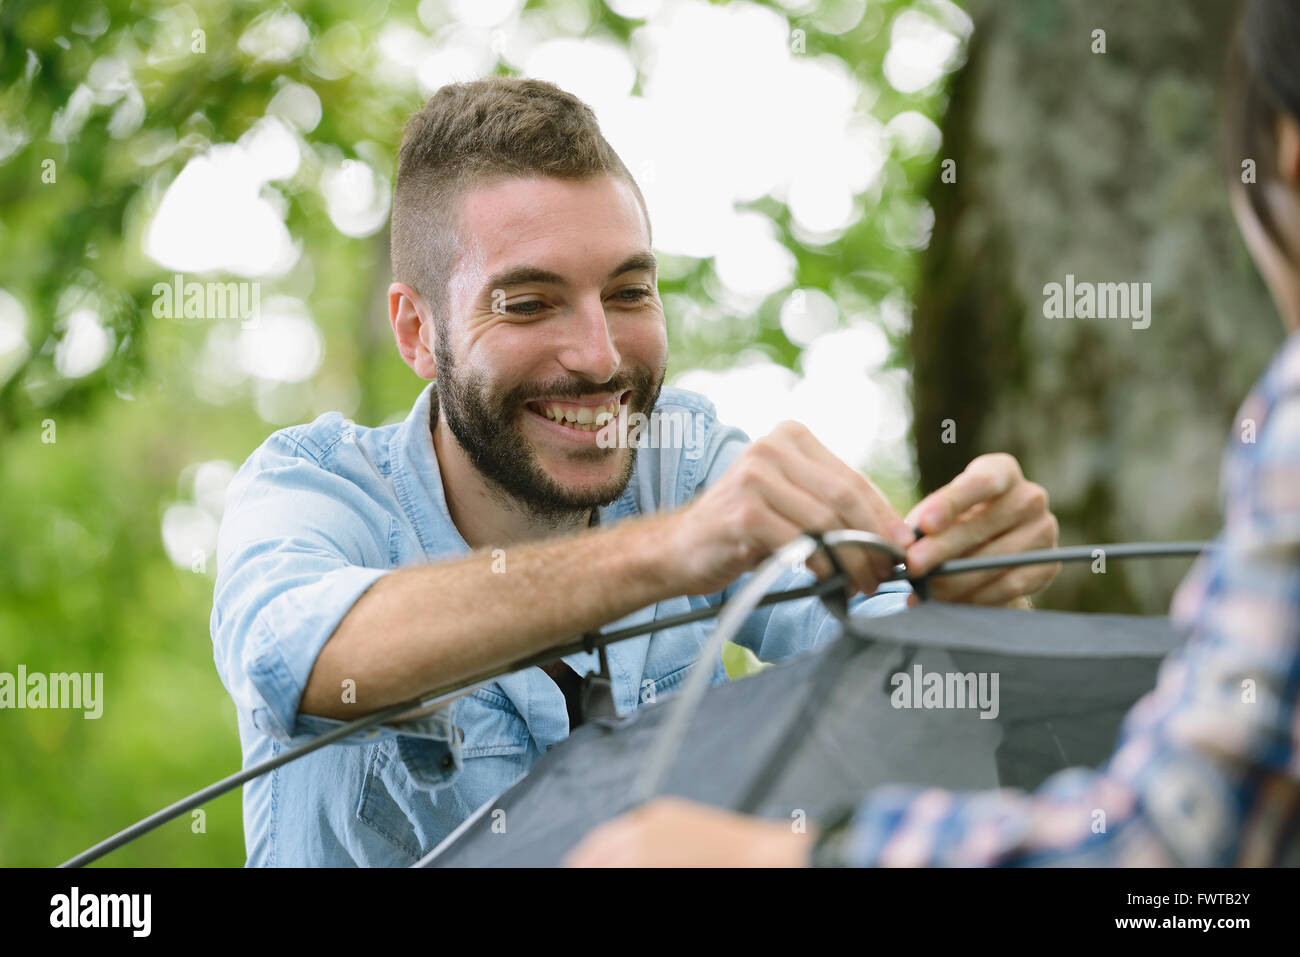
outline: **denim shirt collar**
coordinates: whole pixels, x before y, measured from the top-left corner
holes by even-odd
[[[433,561],[446,555],[449,550],[469,555],[471,550],[451,518],[430,429],[430,414],[437,381],[431,381],[422,391],[402,425],[394,434],[390,451],[390,461],[394,463],[392,478],[398,497],[415,531],[426,557]]]

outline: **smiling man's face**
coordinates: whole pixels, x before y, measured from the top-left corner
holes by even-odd
[[[619,496],[631,478],[635,448],[601,448],[595,428],[603,413],[651,413],[667,367],[666,329],[646,220],[630,185],[619,177],[602,175],[579,181],[551,178],[509,179],[469,191],[462,200],[460,236],[463,252],[448,286],[449,321],[438,331],[435,349],[440,413],[473,465],[487,479],[538,516],[557,516],[607,504]]]

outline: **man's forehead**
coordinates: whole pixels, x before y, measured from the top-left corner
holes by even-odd
[[[601,273],[637,252],[647,249],[648,231],[642,210],[628,182],[618,177],[603,175],[582,180],[570,180],[546,177],[508,179],[473,188],[463,196],[459,229],[463,253],[462,266],[468,271],[488,274],[526,262],[560,271],[564,265],[580,263]]]

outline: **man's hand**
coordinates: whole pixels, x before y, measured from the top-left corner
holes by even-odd
[[[791,823],[751,817],[678,798],[659,798],[595,828],[562,861],[566,867],[781,867],[808,866],[814,835],[794,833]]]
[[[1046,489],[1025,479],[1015,458],[1001,453],[978,456],[952,482],[923,499],[909,514],[907,521],[925,534],[906,550],[909,575],[922,576],[949,558],[987,556],[1056,547],[1059,523],[1049,509]],[[931,597],[946,601],[998,605],[1020,603],[1024,597],[1045,587],[1059,571],[1060,564],[1013,567],[1009,569],[935,577],[931,582]]]
[[[682,585],[689,594],[707,594],[722,588],[807,530],[861,529],[879,535],[904,549],[916,538],[913,533],[869,480],[835,456],[798,422],[782,422],[771,433],[748,446],[726,472],[687,507],[674,514],[670,555],[683,577]],[[891,575],[893,563],[885,554],[858,548],[845,548],[836,552],[855,587],[868,594]],[[831,572],[824,555],[809,560],[809,568],[823,578]]]

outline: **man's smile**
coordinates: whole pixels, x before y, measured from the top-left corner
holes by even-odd
[[[587,396],[574,400],[565,400],[545,398],[530,400],[523,405],[531,417],[540,420],[549,430],[572,439],[585,439],[589,436],[593,439],[597,431],[618,416],[620,406],[628,403],[632,390],[624,390],[619,393],[610,393]]]

